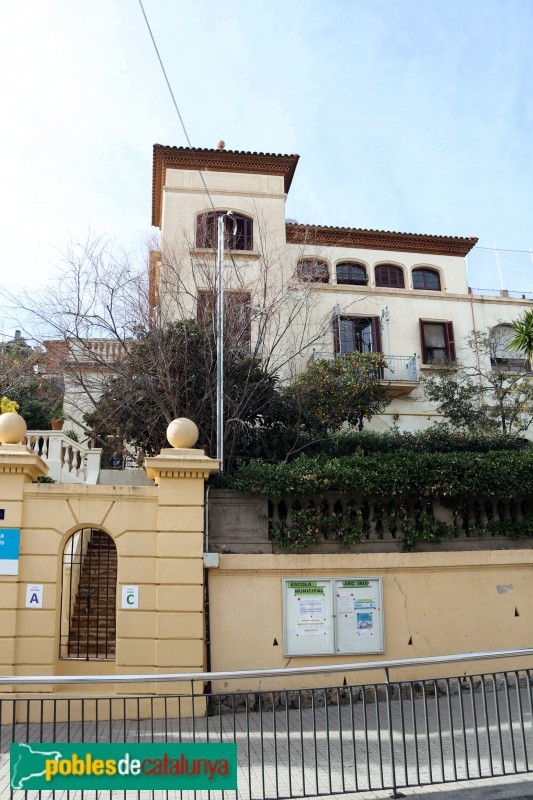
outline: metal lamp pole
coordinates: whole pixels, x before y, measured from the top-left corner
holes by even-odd
[[[390,311],[387,305],[386,308],[382,310],[381,315],[381,323],[382,333],[384,327],[383,323],[385,322],[387,326],[388,353],[389,356],[391,350],[390,341]]]
[[[341,322],[341,318],[340,320],[341,310],[340,305],[337,303],[334,308],[334,312],[336,319],[337,324],[338,344],[338,351],[335,355],[343,356],[342,349],[342,345]]]
[[[224,253],[225,219],[229,217],[233,222],[233,233],[235,234],[237,224],[231,211],[218,216],[218,228],[216,274],[217,302],[216,347],[217,363],[216,421],[216,435],[217,449],[216,456],[220,463],[220,474],[224,469],[224,411],[223,407],[224,391],[224,373],[223,366],[224,344],[224,290],[225,286],[224,269]]]

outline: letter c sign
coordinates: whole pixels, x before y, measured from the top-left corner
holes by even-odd
[[[138,609],[138,586],[122,586],[122,609]]]

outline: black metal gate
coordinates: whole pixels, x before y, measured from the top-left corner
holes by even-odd
[[[111,537],[103,531],[95,528],[85,528],[72,535],[66,543],[63,555],[60,648],[60,657],[87,660],[99,660],[114,659],[116,643],[116,601],[117,555],[116,547]]]

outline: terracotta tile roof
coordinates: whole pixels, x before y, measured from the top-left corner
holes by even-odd
[[[457,256],[466,256],[478,241],[476,237],[463,237],[408,233],[388,231],[311,225],[291,223],[286,223],[287,242],[315,246],[352,247],[371,249]]]
[[[160,227],[161,223],[163,188],[165,184],[166,168],[183,169],[199,169],[208,171],[251,173],[284,176],[285,193],[289,190],[299,158],[299,156],[246,151],[222,150],[218,149],[165,146],[155,143],[153,151],[153,172],[152,225]]]

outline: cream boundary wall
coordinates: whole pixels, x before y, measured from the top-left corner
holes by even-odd
[[[533,550],[517,551],[303,555],[220,555],[220,569],[210,571],[209,584],[211,615],[211,651],[213,670],[277,668],[336,663],[355,663],[529,647],[533,646],[533,591]],[[382,577],[385,652],[379,655],[347,656],[286,657],[283,650],[282,578]],[[425,678],[474,672],[517,668],[516,659],[495,662],[473,662],[467,665],[430,667],[423,669],[404,669],[391,672],[391,680]],[[325,677],[309,676],[290,680],[261,680],[261,690],[323,685]],[[352,674],[347,682],[383,681],[382,670]],[[338,673],[326,679],[329,685],[342,685],[343,675]],[[230,690],[230,685],[215,681],[214,691]]]
[[[219,465],[197,450],[163,450],[159,456],[147,459],[148,476],[156,478],[157,487],[133,487],[35,484],[30,482],[47,471],[41,459],[19,444],[0,446],[0,507],[5,509],[4,527],[22,528],[19,576],[0,576],[0,674],[14,676],[14,683],[1,691],[29,692],[16,684],[16,675],[137,674],[205,671],[205,614],[203,577],[204,482]],[[211,667],[212,671],[248,670],[314,664],[353,663],[533,646],[533,550],[483,551],[463,552],[291,555],[220,555],[220,567],[209,570]],[[382,656],[288,657],[283,656],[282,579],[322,577],[382,577],[385,650]],[[101,528],[115,540],[118,556],[116,661],[59,660],[59,640],[62,558],[65,542],[74,531],[91,526]],[[57,696],[89,694],[116,695],[144,692],[160,694],[177,691],[179,684],[144,684],[71,687],[57,692]],[[342,676],[285,680],[282,687],[275,680],[215,682],[212,689],[223,692],[243,688],[258,689],[342,683]],[[121,610],[121,585],[139,585],[139,610]],[[25,609],[26,585],[43,583],[43,609]],[[436,667],[402,672],[400,677],[412,678],[461,673],[461,668]],[[532,665],[500,662],[468,665],[467,671],[512,668]],[[382,671],[351,676],[354,682],[383,679]],[[42,685],[38,692],[53,692],[55,687]]]
[[[204,483],[210,473],[218,470],[218,462],[207,458],[198,450],[166,450],[156,458],[147,459],[147,466],[158,487],[135,487],[33,484],[32,480],[48,471],[39,457],[19,445],[2,445],[0,449],[0,506],[6,510],[2,527],[21,529],[19,576],[0,575],[0,675],[32,675],[185,672],[203,671],[204,665],[203,571]],[[84,527],[98,527],[114,539],[118,556],[117,595],[117,637],[115,661],[90,661],[59,658],[62,564],[64,546],[71,534]],[[121,586],[139,585],[139,610],[122,610],[121,605]],[[26,609],[26,586],[43,583],[43,609]],[[124,684],[117,692],[132,693],[136,685]],[[112,685],[100,688],[102,693],[112,692]],[[87,687],[87,693],[94,692],[94,687]]]

